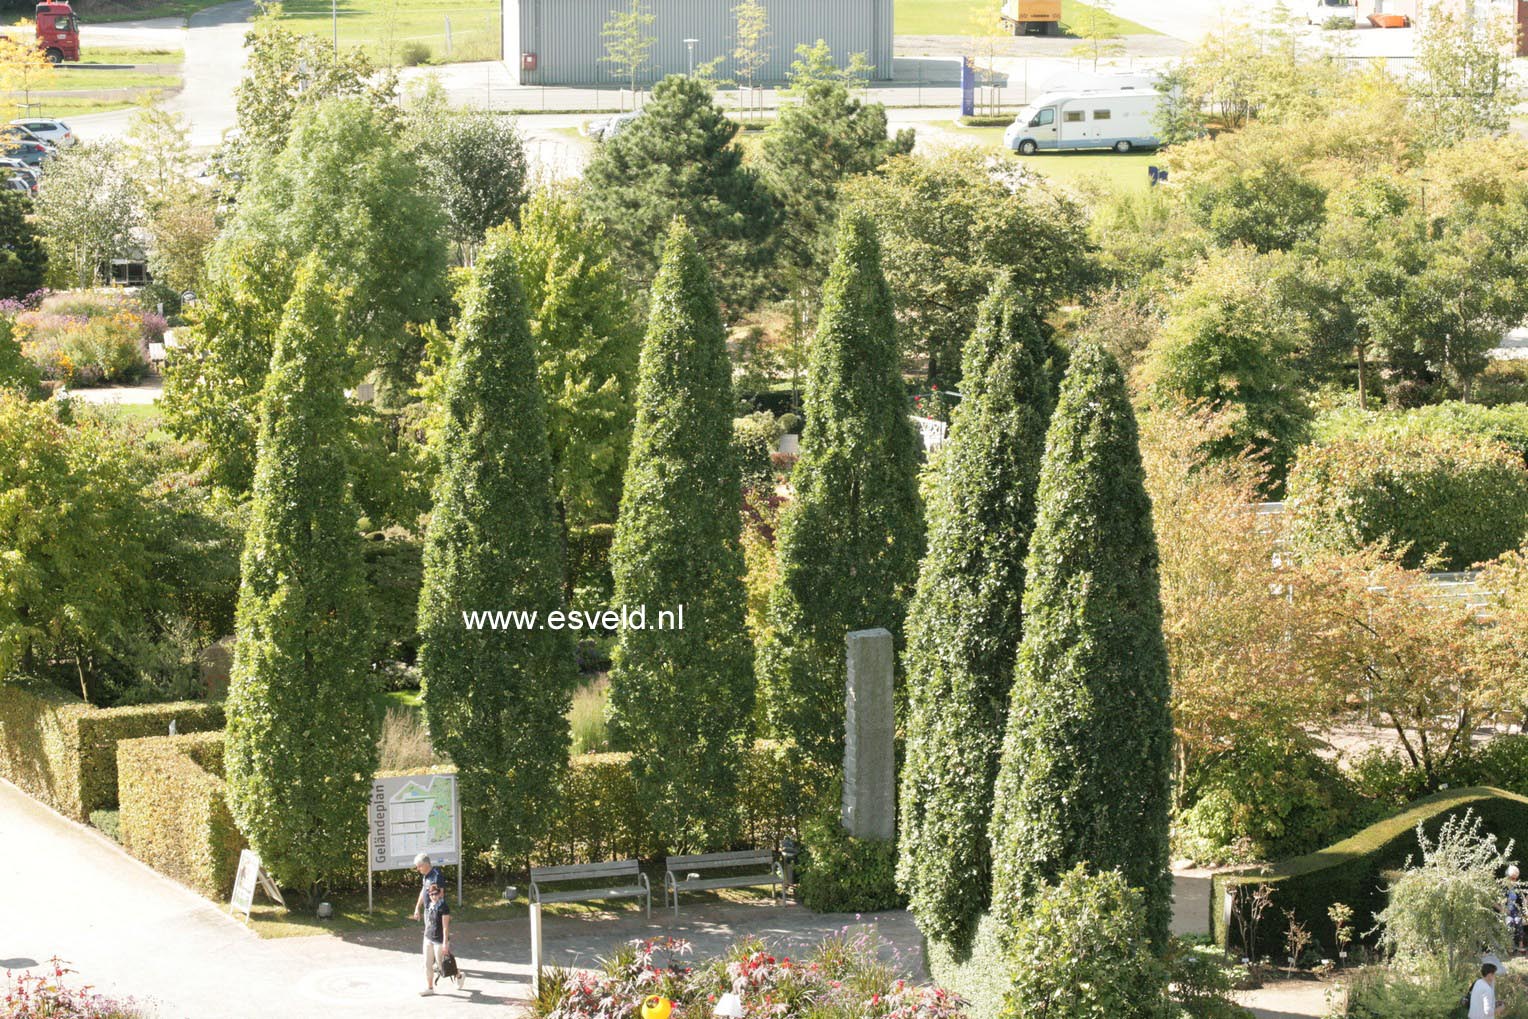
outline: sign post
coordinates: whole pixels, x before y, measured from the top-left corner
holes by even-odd
[[[247,848],[242,850],[238,869],[230,900],[230,912],[242,912],[247,920],[251,913],[254,894],[257,885],[278,905],[285,906],[284,900],[276,884],[263,869],[259,855]]]
[[[416,854],[426,853],[434,864],[458,866],[458,906],[462,901],[463,885],[461,843],[461,823],[456,775],[452,774],[432,774],[374,779],[368,810],[368,912],[374,907],[374,872],[413,868]]]

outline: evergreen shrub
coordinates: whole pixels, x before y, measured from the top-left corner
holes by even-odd
[[[120,841],[129,853],[160,872],[215,900],[226,899],[231,892],[244,842],[228,810],[225,783],[221,776],[224,736],[219,731],[191,735],[161,736],[125,740],[118,745],[116,767],[121,776]]]

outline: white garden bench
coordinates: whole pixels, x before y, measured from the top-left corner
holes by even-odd
[[[670,895],[675,917],[678,913],[680,890],[698,891],[707,889],[772,885],[779,889],[779,903],[784,905],[785,891],[782,872],[771,850],[748,850],[742,851],[668,857],[666,861],[665,886],[665,907],[669,905]],[[701,871],[744,870],[748,873],[706,878],[701,877]],[[679,880],[677,874],[685,874],[684,880]]]
[[[530,868],[529,902],[536,904],[624,898],[629,897],[645,897],[647,914],[651,917],[651,896],[649,879],[641,872],[637,859],[553,867]],[[542,890],[543,885],[600,882],[597,886],[572,889],[547,893]],[[630,879],[628,884],[609,884],[623,879]]]

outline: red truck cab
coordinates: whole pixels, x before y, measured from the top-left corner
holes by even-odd
[[[52,63],[80,61],[79,22],[70,4],[66,2],[44,2],[37,5],[35,19],[37,43]]]

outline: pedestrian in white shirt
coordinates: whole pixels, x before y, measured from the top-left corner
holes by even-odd
[[[1497,1012],[1494,986],[1497,967],[1491,963],[1484,963],[1481,968],[1481,976],[1474,984],[1470,992],[1468,1018],[1473,1019],[1495,1019]]]

